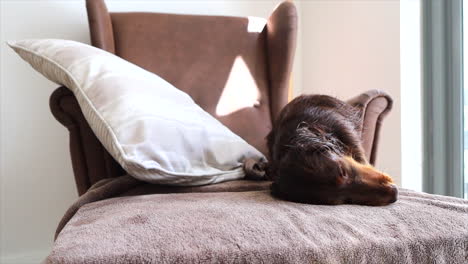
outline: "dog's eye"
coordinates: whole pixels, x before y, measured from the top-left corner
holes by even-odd
[[[345,168],[346,167],[340,166],[339,167],[339,174],[336,178],[336,182],[337,186],[342,187],[346,186],[352,181],[351,179],[352,175],[349,174],[352,173]]]
[[[345,168],[342,167],[344,166],[341,166],[339,167],[340,171],[340,177],[342,177],[344,179],[350,178],[349,177],[348,173]]]
[[[336,186],[338,187],[342,187],[346,185],[347,179],[344,177],[340,176],[336,178]]]

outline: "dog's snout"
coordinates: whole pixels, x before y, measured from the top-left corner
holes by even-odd
[[[398,190],[396,185],[394,184],[390,184],[389,193],[390,193],[389,198],[390,196],[389,203],[393,203],[396,202],[398,194]]]

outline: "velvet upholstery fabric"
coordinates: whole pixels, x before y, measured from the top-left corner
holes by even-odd
[[[380,131],[384,117],[387,115],[392,108],[393,104],[392,98],[385,92],[377,90],[372,90],[361,94],[347,101],[350,104],[356,107],[360,110],[361,119],[362,121],[360,130],[363,148],[366,154],[367,159],[371,164],[375,164],[379,139]]]
[[[86,1],[86,7],[88,14],[88,22],[91,27],[90,33],[91,41],[93,45],[107,51],[111,53],[115,53],[115,49],[113,27],[112,28],[111,18],[106,5],[104,1],[100,0],[95,0],[93,1]]]

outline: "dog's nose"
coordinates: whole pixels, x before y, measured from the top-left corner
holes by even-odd
[[[396,185],[394,184],[390,184],[389,192],[390,194],[390,198],[389,203],[393,203],[396,202],[398,194],[398,190]]]

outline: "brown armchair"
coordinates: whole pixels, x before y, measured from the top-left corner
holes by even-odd
[[[289,82],[296,42],[297,24],[297,12],[292,2],[284,2],[278,6],[267,21],[266,26],[261,32],[247,30],[250,22],[249,18],[237,17],[185,15],[154,13],[109,13],[103,0],[86,0],[92,45],[104,49],[159,75],[176,87],[188,93],[203,108],[240,136],[266,154],[265,136],[271,128],[271,124],[287,101]],[[84,194],[92,185],[100,180],[124,175],[126,173],[108,153],[97,139],[84,118],[73,94],[66,87],[60,87],[51,95],[50,104],[53,115],[70,131],[70,148],[73,170],[79,195]],[[370,162],[374,164],[381,121],[392,105],[391,99],[384,93],[371,91],[349,101],[362,109],[363,145]],[[241,108],[227,114],[218,114],[216,108],[228,80],[231,85],[244,86],[243,90],[254,90],[260,100],[251,106]],[[242,71],[229,78],[234,61],[242,59],[249,71]]]
[[[96,138],[83,116],[72,93],[63,86],[54,92],[50,101],[53,115],[70,130],[70,148],[76,182],[80,196],[66,213],[58,227],[54,247],[44,263],[368,263],[444,262],[449,263],[466,263],[468,236],[468,205],[466,201],[399,189],[399,201],[389,206],[375,207],[350,205],[330,206],[302,204],[278,200],[270,195],[268,181],[239,180],[210,185],[189,187],[174,187],[143,183],[126,174],[111,157]],[[249,30],[250,18],[142,13],[108,13],[103,0],[88,0],[87,5],[93,45],[116,54],[159,75],[192,96],[197,103],[231,129],[266,154],[265,137],[278,113],[287,102],[288,83],[295,47],[297,13],[291,1],[280,4],[268,20],[262,31]],[[371,163],[375,162],[380,123],[391,107],[391,99],[382,92],[370,91],[348,101],[362,110],[362,139],[364,148]],[[219,102],[232,95],[240,104],[229,111],[217,111]],[[247,105],[243,99],[255,98]],[[242,70],[233,72],[238,65]]]

